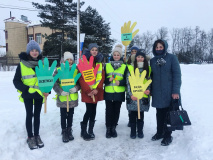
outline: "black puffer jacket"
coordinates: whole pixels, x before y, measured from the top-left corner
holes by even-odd
[[[13,83],[16,89],[21,91],[22,93],[22,98],[31,98],[38,99],[43,97],[41,96],[40,95],[40,94],[36,92],[32,94],[28,92],[29,86],[23,84],[22,80],[20,79],[22,78],[21,74],[21,70],[20,63],[17,67],[15,75],[13,81]],[[21,52],[19,55],[20,61],[23,60],[28,61],[33,59],[30,59],[30,56],[25,52]],[[37,61],[41,59],[42,59],[42,55],[40,55],[39,54],[38,59]],[[35,68],[31,68],[34,70],[35,72]]]

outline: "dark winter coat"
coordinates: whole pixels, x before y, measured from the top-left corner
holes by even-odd
[[[13,81],[13,83],[16,89],[21,91],[22,93],[22,98],[32,98],[36,99],[43,98],[38,92],[32,93],[30,93],[28,92],[29,86],[28,86],[24,84],[23,83],[21,79],[22,78],[21,71],[20,63],[17,67]],[[20,61],[25,60],[23,61],[27,61],[31,60],[31,61],[33,60],[29,58],[31,57],[25,52],[23,52],[19,54]],[[42,59],[42,55],[39,55],[36,61],[40,60]],[[35,68],[31,68],[34,70],[35,72]]]
[[[130,85],[129,80],[130,73],[128,70],[126,76],[126,81],[127,89],[126,96],[127,110],[130,111],[138,111],[137,106],[137,100],[135,101],[132,100],[131,97],[133,94],[132,94]],[[148,98],[144,98],[143,96],[143,98],[139,100],[140,107],[140,111],[148,111],[150,106],[150,97]],[[141,73],[143,72],[143,68],[139,68],[139,72]],[[147,86],[149,87],[145,90],[150,90],[150,86]],[[144,101],[147,101],[146,105],[145,103],[144,105]]]
[[[105,73],[103,69],[102,70],[102,78],[96,89],[97,89],[98,93],[98,94],[94,96],[95,98],[95,102],[93,102],[93,99],[89,96],[87,95],[92,91],[89,86],[84,80],[82,76],[79,79],[79,83],[81,87],[81,96],[82,102],[90,103],[94,103],[94,104],[98,102],[98,101],[102,101],[104,99],[103,95],[104,95],[103,85],[105,78]],[[103,55],[101,53],[97,53],[99,54],[94,58],[93,68],[95,68],[96,64],[97,63],[101,63],[103,60]],[[89,51],[90,50],[85,50],[82,55],[83,56],[84,54],[87,58],[88,61],[91,55]]]
[[[155,49],[153,45],[153,53],[155,57],[150,60],[150,64],[152,71],[151,77],[152,81],[151,85],[152,105],[153,107],[158,108],[165,108],[170,106],[172,98],[172,94],[179,94],[180,96],[181,78],[181,73],[180,66],[178,60],[176,56],[167,52],[168,46],[167,42],[165,41],[164,40],[165,46],[165,52],[162,56],[161,54],[160,56],[155,53]],[[161,58],[162,58],[167,62],[163,65],[157,65],[157,60]]]
[[[108,93],[104,91],[104,100],[107,100],[120,101],[124,102],[125,100],[125,92],[115,93]],[[119,86],[126,86],[126,77],[127,67],[126,67],[123,78],[124,79],[118,82],[120,82]],[[106,72],[106,66],[104,70],[105,72],[105,81],[104,80],[105,85],[107,85],[111,83],[109,80],[109,78],[106,78],[107,77]],[[110,60],[113,61],[113,60],[114,59]]]

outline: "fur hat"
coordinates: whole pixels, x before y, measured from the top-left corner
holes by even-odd
[[[99,46],[95,43],[90,43],[88,47],[89,52],[93,47],[94,49],[94,47],[98,49]]]
[[[122,45],[121,44],[117,44],[114,49],[113,48],[112,55],[114,52],[118,52],[122,58],[123,55],[122,50]]]
[[[130,50],[132,51],[133,49],[137,51],[140,49],[136,46],[132,46]]]
[[[64,61],[68,60],[66,59],[70,59],[75,60],[73,58],[73,54],[70,52],[66,51],[64,54]]]
[[[39,53],[40,54],[41,54],[41,50],[39,45],[36,41],[32,40],[27,44],[26,51],[26,53],[29,54],[31,50],[36,49]]]

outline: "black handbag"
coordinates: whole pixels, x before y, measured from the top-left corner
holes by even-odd
[[[179,100],[172,100],[172,102],[171,111],[168,112],[167,117],[167,124],[171,125],[170,126],[170,127],[181,128],[181,126],[184,126],[191,125],[191,122],[188,116],[187,111],[183,109],[182,105],[180,104]],[[178,107],[181,106],[181,109]]]

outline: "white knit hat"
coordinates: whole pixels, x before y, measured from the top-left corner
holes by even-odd
[[[64,61],[68,60],[66,59],[70,59],[75,60],[73,58],[73,54],[70,52],[66,51],[64,54]]]
[[[122,50],[122,45],[121,44],[117,44],[114,49],[113,48],[112,55],[114,52],[118,52],[122,58],[123,55]]]

